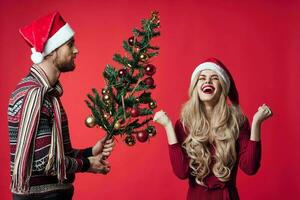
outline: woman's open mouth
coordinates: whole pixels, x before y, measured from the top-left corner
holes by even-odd
[[[215,88],[211,85],[204,85],[202,88],[203,93],[208,94],[212,94],[215,90]]]

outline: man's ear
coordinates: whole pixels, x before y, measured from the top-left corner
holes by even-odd
[[[56,50],[53,51],[44,58],[49,60],[52,59],[50,60],[55,60],[57,56],[57,53]]]

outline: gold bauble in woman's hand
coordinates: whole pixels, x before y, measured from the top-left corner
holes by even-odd
[[[92,116],[88,116],[85,121],[85,125],[90,128],[92,128],[96,125],[96,121],[95,117],[91,115]]]

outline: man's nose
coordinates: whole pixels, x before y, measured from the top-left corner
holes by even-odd
[[[79,52],[76,46],[74,46],[73,52],[74,54],[78,54]]]

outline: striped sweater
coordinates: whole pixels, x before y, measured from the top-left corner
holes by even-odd
[[[67,116],[59,98],[57,97],[59,104],[61,115],[61,125],[64,155],[64,160],[66,171],[66,179],[63,184],[59,184],[56,174],[51,175],[45,174],[45,169],[48,162],[50,146],[51,146],[51,134],[54,121],[54,107],[51,101],[51,95],[57,95],[57,91],[49,89],[43,97],[39,115],[39,121],[31,143],[34,147],[32,148],[34,152],[32,155],[31,174],[29,181],[29,191],[25,192],[34,193],[40,193],[60,189],[67,189],[72,187],[72,182],[74,181],[76,172],[83,172],[88,170],[90,164],[87,157],[92,155],[92,149],[88,148],[83,150],[77,150],[72,148],[69,133]],[[36,71],[32,67],[28,76],[21,80],[21,81],[13,92],[9,101],[8,114],[8,123],[10,143],[11,176],[14,172],[16,150],[19,144],[18,141],[20,124],[24,102],[29,90],[35,87],[43,87],[40,77]],[[12,193],[21,193],[17,192],[12,189]]]

